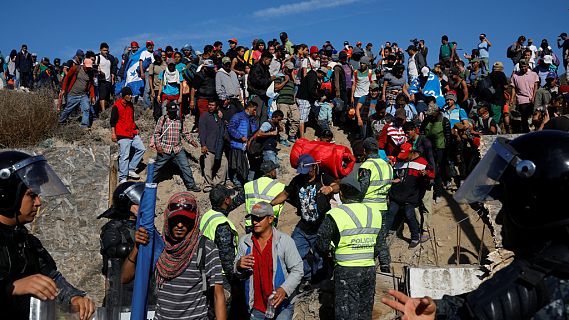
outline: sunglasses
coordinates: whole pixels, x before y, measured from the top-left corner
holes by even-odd
[[[269,216],[266,216],[260,217],[253,215],[251,215],[251,220],[254,221],[259,222],[263,220],[267,217]]]
[[[168,210],[171,212],[182,210],[192,212],[197,212],[197,205],[193,203],[189,203],[185,202],[183,203],[170,203],[168,206]]]

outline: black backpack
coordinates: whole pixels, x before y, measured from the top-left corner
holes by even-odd
[[[483,79],[478,81],[477,86],[477,90],[480,97],[486,101],[487,101],[496,93],[496,89],[493,86],[492,80],[490,76],[488,75],[483,78]]]
[[[516,56],[516,52],[514,48],[514,45],[512,45],[508,47],[507,52],[507,58],[510,58],[511,59],[515,57]]]

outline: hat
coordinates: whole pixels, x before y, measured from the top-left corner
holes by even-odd
[[[456,103],[457,99],[456,94],[454,92],[450,92],[445,95],[445,100],[451,99],[455,101]]]
[[[556,79],[557,77],[556,73],[554,72],[548,72],[546,76],[546,79]]]
[[[153,56],[156,58],[161,58],[162,54],[161,56],[162,52],[160,50],[156,50],[153,52]]]
[[[139,45],[136,41],[132,41],[130,45],[132,47],[137,47],[138,49]]]
[[[328,69],[325,67],[321,67],[316,71],[326,74],[328,73]]]
[[[302,174],[307,174],[310,170],[311,166],[317,163],[315,159],[309,154],[301,154],[298,161],[297,173]]]
[[[236,38],[232,38],[227,41],[231,43],[232,42],[236,44],[238,43],[237,39]]]
[[[349,198],[358,197],[361,192],[361,187],[359,182],[356,178],[356,175],[354,175],[350,174],[340,180],[340,190],[342,194],[345,198]]]
[[[412,144],[408,143],[403,143],[400,147],[400,152],[397,156],[398,159],[405,160],[411,151],[412,147]]]
[[[264,160],[260,166],[260,169],[263,174],[267,174],[273,170],[276,169],[277,169],[281,166],[279,164],[274,162],[270,160]]]
[[[214,60],[209,59],[207,59],[203,61],[203,65],[204,67],[208,67],[212,68],[216,66],[215,65],[213,61]]]
[[[222,64],[224,65],[228,63],[231,63],[231,58],[230,58],[226,56],[227,57],[223,57],[222,60]]]
[[[83,61],[83,65],[88,68],[92,68],[93,66],[93,60],[89,58]]]
[[[407,119],[407,116],[404,108],[398,108],[395,112],[395,118],[399,118],[405,120]]]
[[[168,58],[166,61],[167,64],[170,65],[168,64],[173,64],[175,65],[176,63],[174,59],[172,58]]]
[[[337,64],[337,62],[331,61],[329,63],[328,61],[327,67],[331,68],[332,70]]]
[[[423,66],[425,67],[422,67],[421,72],[422,76],[426,77],[427,76],[429,75],[430,70],[427,66]]]
[[[189,192],[185,191],[173,195],[168,202],[167,212],[166,214],[168,221],[174,217],[178,216],[182,216],[195,220],[198,214],[198,209],[197,202],[194,196]]]
[[[543,62],[546,64],[552,64],[553,62],[553,57],[550,55],[545,55],[543,58]]]
[[[378,150],[378,140],[372,137],[369,137],[364,140],[363,141],[363,148],[369,150],[373,151],[374,150]]]
[[[361,57],[360,61],[359,61],[361,65],[362,63],[368,65],[370,64],[370,62],[369,58],[366,56],[362,57]]]
[[[565,37],[568,35],[566,34],[568,33],[564,32],[560,34],[559,37]]]
[[[349,42],[348,41],[344,41],[344,46],[349,45]]]
[[[363,42],[360,41],[356,42],[356,45],[361,45],[362,43]]]
[[[187,44],[186,44],[182,47],[182,51],[189,50],[191,51],[193,49],[191,45]]]
[[[314,53],[318,53],[319,51],[317,47],[315,46],[311,46],[310,49],[310,54]]]
[[[284,38],[282,37],[287,38],[288,38],[288,36],[286,32],[281,32],[280,34],[280,38]]]
[[[429,105],[427,110],[425,112],[426,115],[431,116],[435,114],[440,110],[438,106],[435,104],[431,104],[433,105]]]
[[[372,91],[376,89],[379,89],[379,85],[375,82],[372,82],[370,85],[369,89],[371,90],[369,91]]]
[[[154,46],[154,42],[152,40],[148,40],[147,42],[146,40],[146,47],[150,46]]]
[[[84,57],[84,52],[80,49],[77,50],[75,55],[79,57]]]
[[[121,89],[121,96],[123,97],[127,95],[132,95],[132,89],[130,87],[126,86]]]
[[[409,52],[410,50],[417,51],[417,48],[413,45],[409,45],[407,49],[404,51]]]
[[[255,204],[251,207],[251,211],[249,215],[255,216],[258,217],[263,217],[272,216],[274,215],[274,211],[272,206],[268,202],[262,201]]]
[[[503,71],[504,67],[503,63],[499,61],[498,61],[494,63],[492,69],[498,71]]]
[[[340,51],[338,55],[338,58],[341,59],[346,59],[348,57],[347,52],[344,51]]]
[[[294,69],[294,65],[291,61],[287,61],[284,65],[284,67],[290,70],[293,70]]]
[[[528,66],[528,61],[525,59],[520,59],[522,60],[518,60],[520,61],[518,62],[521,67],[523,65]]]

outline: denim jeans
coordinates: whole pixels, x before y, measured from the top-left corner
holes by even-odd
[[[401,208],[403,209],[408,222],[409,227],[411,235],[411,240],[419,240],[419,236],[420,236],[418,223],[416,219],[415,212],[415,205],[409,204],[399,204],[395,201],[391,201],[390,203],[386,221],[386,231],[390,230],[393,223],[395,217]]]
[[[142,158],[146,149],[139,135],[135,135],[133,139],[129,139],[125,138],[118,140],[119,148],[119,181],[127,179],[129,170],[135,170]],[[130,153],[132,147],[134,149],[134,153],[131,160]]]
[[[81,126],[86,127],[90,127],[90,110],[91,108],[89,98],[90,97],[86,94],[80,96],[68,95],[67,94],[66,105],[64,109],[61,113],[59,119],[59,123],[65,122],[73,110],[78,106],[80,106],[82,115]]]
[[[196,184],[192,174],[192,171],[188,162],[185,150],[182,149],[179,153],[166,153],[158,154],[156,159],[154,173],[154,181],[156,181],[156,178],[159,173],[160,169],[172,159],[181,172],[181,177],[185,186],[188,190],[196,186]]]
[[[145,85],[143,95],[144,108],[147,109],[151,107],[150,92],[149,75],[147,70],[144,74],[145,74]]]
[[[317,276],[323,272],[323,259],[318,253],[316,247],[317,233],[312,234],[308,234],[297,225],[291,235],[291,237],[294,241],[298,251],[303,261],[304,274],[303,279],[309,281],[313,280],[318,281]]]
[[[287,307],[282,309],[279,314],[275,314],[274,320],[292,320],[292,319],[294,312],[294,304],[290,303]],[[250,314],[250,320],[265,320],[265,314],[256,309],[252,309],[251,313]]]
[[[269,150],[264,150],[263,153],[263,161],[265,161],[269,160],[276,164],[279,164],[279,160],[275,151]]]

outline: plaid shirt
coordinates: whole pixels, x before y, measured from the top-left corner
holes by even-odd
[[[173,153],[179,153],[182,149],[182,142],[181,138],[184,137],[187,142],[191,143],[192,139],[190,133],[184,128],[182,128],[182,124],[180,120],[172,120],[167,117],[169,116],[162,116],[159,120],[155,128],[154,133],[154,142],[157,149],[161,147],[164,153],[168,154]]]

